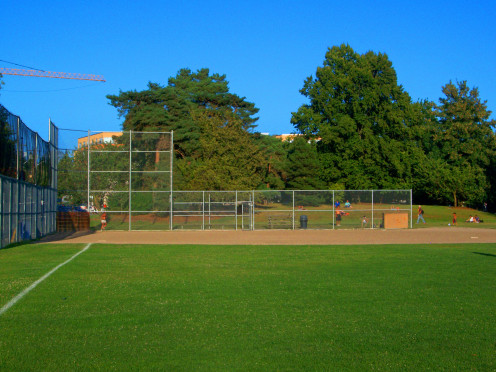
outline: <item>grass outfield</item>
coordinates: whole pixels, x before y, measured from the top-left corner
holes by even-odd
[[[351,246],[122,246],[96,244],[55,272],[0,316],[0,371],[76,370],[416,370],[496,370],[496,244]],[[0,250],[0,308],[37,279],[82,249],[84,245],[46,245],[28,244]]]

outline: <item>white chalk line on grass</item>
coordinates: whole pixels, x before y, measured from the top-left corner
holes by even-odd
[[[64,262],[60,264],[47,273],[21,292],[5,305],[0,309],[0,316],[2,315],[10,308],[14,305],[21,299],[38,285],[50,276],[61,267],[65,265],[84,252],[89,249],[92,244],[90,242],[87,246]]]

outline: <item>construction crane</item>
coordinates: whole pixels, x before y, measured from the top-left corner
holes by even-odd
[[[24,69],[8,68],[0,68],[0,74],[5,75],[14,75],[27,76],[38,77],[55,78],[66,79],[85,80],[105,82],[105,80],[102,75],[85,74],[75,73],[54,72],[39,70],[30,69],[28,70]]]

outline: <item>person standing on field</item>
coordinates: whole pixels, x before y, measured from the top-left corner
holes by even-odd
[[[338,208],[335,213],[336,219],[336,226],[340,226],[341,224],[342,215],[342,211]]]
[[[453,214],[453,217],[452,222],[453,226],[456,226],[457,224],[457,216],[455,211]]]
[[[103,231],[107,225],[107,215],[105,210],[101,216],[101,231]]]
[[[416,221],[417,225],[421,219],[425,225],[425,223],[426,223],[424,218],[423,216],[424,212],[420,204],[418,207],[418,214],[417,223]]]

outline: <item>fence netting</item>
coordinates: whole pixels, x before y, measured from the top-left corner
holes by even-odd
[[[37,133],[33,131],[17,116],[11,113],[0,104],[0,194],[1,198],[0,209],[0,248],[12,243],[41,237],[56,230],[56,210],[57,206],[56,195],[57,184],[56,169],[57,127],[49,120],[49,142],[43,140]]]

